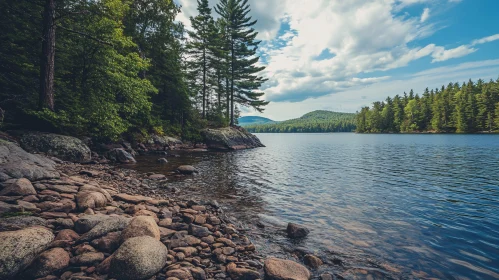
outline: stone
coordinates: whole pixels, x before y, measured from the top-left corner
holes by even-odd
[[[185,279],[191,279],[192,277],[191,273],[189,270],[185,269],[175,269],[167,271],[166,276],[170,278]]]
[[[47,184],[47,189],[62,193],[78,193],[79,188],[77,186],[65,185],[53,185]]]
[[[55,220],[52,223],[54,226],[55,227],[59,229],[59,228],[70,229],[74,227],[74,223],[71,219],[67,219],[59,218]]]
[[[227,272],[232,279],[243,280],[252,280],[261,279],[261,275],[257,271],[246,268],[238,268],[235,263],[231,263],[227,265]],[[293,278],[288,278],[291,279],[295,279]]]
[[[321,274],[320,277],[321,280],[332,280],[334,279],[332,275],[328,273],[323,273],[325,274]]]
[[[31,181],[46,179],[58,178],[60,175],[55,169],[56,163],[48,158],[38,155],[30,154],[14,143],[6,141],[0,139],[0,183],[11,178],[25,178]]]
[[[68,218],[67,217],[69,216],[65,213],[61,212],[44,212],[40,214],[40,217],[47,219]]]
[[[57,202],[51,201],[46,201],[39,203],[36,204],[37,207],[41,209],[41,211],[58,212],[63,212],[68,213],[76,209],[76,204],[71,200],[67,199],[63,199]]]
[[[22,148],[31,153],[44,153],[66,161],[79,162],[89,162],[91,159],[91,152],[87,145],[86,145],[79,139],[74,137],[55,134],[47,133],[29,132],[31,133],[26,133],[21,136],[20,143]]]
[[[47,276],[53,273],[61,270],[69,265],[70,257],[68,252],[61,248],[53,248],[40,254],[29,266],[26,270],[22,273],[23,277],[33,279]]]
[[[39,217],[29,216],[13,216],[15,217],[4,218],[0,218],[0,232],[7,231],[13,231],[22,229],[30,227],[37,226],[48,227],[49,223],[44,219]]]
[[[182,165],[177,168],[177,171],[182,174],[189,175],[193,174],[194,173],[198,171],[192,166],[188,165]]]
[[[189,233],[194,236],[200,238],[210,235],[210,231],[206,227],[194,225],[195,224],[191,224],[189,227]]]
[[[21,200],[17,201],[17,203],[20,207],[21,207],[22,211],[31,211],[35,212],[40,211],[40,209],[36,207],[36,205],[32,203]]]
[[[168,162],[169,161],[165,158],[161,158],[157,160],[157,162],[163,165],[167,164]]]
[[[120,163],[136,163],[136,161],[132,155],[124,149],[122,148],[116,148],[111,150],[106,153],[106,156],[109,160]]]
[[[189,269],[191,270],[190,271],[192,276],[195,280],[205,280],[206,278],[206,274],[204,270],[200,267],[193,267]]]
[[[308,266],[312,268],[316,269],[322,265],[323,265],[323,263],[321,259],[313,255],[309,254],[308,254],[304,256],[304,263]]]
[[[79,188],[79,192],[97,192],[101,193],[105,196],[108,203],[114,202],[113,201],[112,197],[108,191],[98,186],[91,185],[89,184],[85,184]]]
[[[64,229],[60,231],[55,238],[56,241],[61,240],[73,241],[78,239],[79,237],[79,235],[74,231],[70,229]]]
[[[97,171],[93,170],[83,170],[78,173],[81,175],[85,175],[91,177],[99,177],[100,174],[101,176],[101,173]]]
[[[96,252],[95,247],[94,249],[91,245],[85,244],[83,244],[76,247],[76,250],[74,250],[75,255],[79,255],[90,252]]]
[[[96,270],[99,274],[103,275],[104,274],[108,274],[109,272],[111,262],[113,255],[112,255],[108,257],[102,262],[98,265],[96,266]]]
[[[7,279],[12,278],[17,275],[17,273],[23,269],[33,261],[39,253],[43,252],[54,238],[53,232],[43,227],[31,227],[15,231],[0,232],[0,238],[1,242],[0,251],[0,279]]]
[[[88,208],[94,209],[99,208],[105,207],[107,203],[107,199],[106,199],[105,195],[99,192],[79,192],[76,196],[77,205],[79,210],[83,211]]]
[[[127,280],[136,279],[146,279],[154,275],[162,269],[167,262],[168,250],[164,244],[152,237],[148,236],[141,236],[139,237],[134,237],[126,240],[114,254],[110,264],[109,275],[112,278]]]
[[[171,236],[176,233],[176,231],[168,229],[163,227],[159,227],[160,234],[160,238],[167,238]]]
[[[155,238],[156,240],[160,240],[160,231],[155,221],[152,217],[148,216],[137,216],[132,219],[127,227],[123,231],[121,236],[123,242],[130,238],[141,236],[149,236]]]
[[[152,200],[152,198],[139,195],[130,195],[122,193],[114,195],[116,196],[113,197],[118,200],[123,201],[130,203],[136,204],[150,200]]]
[[[310,279],[311,275],[309,270],[304,266],[293,261],[275,258],[267,258],[264,263],[264,268],[266,279],[273,280],[287,280],[291,279],[296,280],[306,280]]]
[[[87,215],[80,217],[75,223],[75,231],[81,234],[89,231],[99,223],[110,218],[109,216],[103,215]]]
[[[20,178],[22,179],[15,179],[7,180],[7,181],[3,183],[4,187],[0,192],[1,197],[2,196],[21,196],[36,195],[37,193],[35,189],[29,180],[25,178]]]
[[[309,233],[310,231],[305,227],[301,225],[293,223],[288,223],[287,230],[288,237],[293,238],[301,238],[306,237]]]
[[[154,175],[150,175],[148,178],[152,180],[161,180],[166,178],[166,176],[162,174],[152,174]]]
[[[120,231],[124,230],[128,225],[131,219],[120,216],[111,217],[102,221],[99,223],[89,231],[81,236],[78,241],[79,243],[89,241],[101,237],[109,233],[109,232]]]
[[[209,149],[222,150],[233,150],[262,147],[265,147],[256,136],[248,132],[242,127],[226,127],[228,128],[206,129],[201,131],[201,136],[203,137],[203,141]]]
[[[111,253],[118,249],[121,243],[121,232],[111,232],[101,238],[95,239],[91,242],[91,245],[100,251],[108,253]]]
[[[100,252],[87,252],[82,254],[75,257],[71,258],[70,263],[73,265],[82,266],[86,266],[93,265],[99,263],[105,259],[104,254]]]

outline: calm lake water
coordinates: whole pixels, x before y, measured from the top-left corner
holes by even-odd
[[[166,173],[180,164],[192,164],[200,170],[199,175],[185,179],[172,179],[168,186],[176,186],[182,194],[204,199],[216,199],[240,220],[263,255],[292,256],[298,251],[310,251],[322,257],[327,263],[318,273],[327,271],[335,273],[335,278],[356,279],[425,279],[433,277],[443,279],[499,279],[499,135],[363,135],[346,133],[342,134],[256,134],[267,147],[228,153],[216,152],[185,153],[176,158],[169,158],[169,166],[158,166],[153,156],[139,157],[138,169]],[[288,221],[306,225],[312,231],[305,240],[289,241],[283,230]]]

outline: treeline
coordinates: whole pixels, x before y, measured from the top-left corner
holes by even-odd
[[[0,2],[1,15],[0,19],[0,124],[5,128],[23,128],[53,131],[76,135],[85,135],[105,139],[117,139],[125,134],[142,135],[152,133],[180,135],[187,139],[199,137],[198,130],[206,126],[223,126],[233,122],[238,110],[237,106],[249,106],[261,111],[267,102],[260,100],[263,94],[258,89],[265,80],[257,74],[265,68],[255,66],[260,58],[255,55],[259,42],[255,40],[257,33],[252,27],[255,23],[248,15],[250,8],[246,0],[220,0],[215,9],[220,18],[214,20],[207,0],[198,0],[198,16],[191,18],[192,30],[188,31],[175,19],[181,8],[170,0],[104,0],[92,1],[70,0],[34,0],[30,1],[4,0]]]
[[[256,133],[310,133],[333,132],[351,132],[355,130],[355,114],[349,113],[341,113],[321,110],[308,113],[299,118],[275,123],[255,125],[250,125],[245,127],[249,132]]]
[[[447,87],[443,86],[439,89],[432,90],[426,89],[422,95],[416,94],[411,90],[409,94],[397,95],[393,98],[388,97],[384,102],[374,102],[372,107],[364,107],[357,114],[356,121],[357,127],[356,132],[362,133],[411,132],[430,132],[463,133],[490,132],[499,131],[499,79],[486,82],[479,79],[476,83],[470,80],[462,85],[455,83],[449,83]]]

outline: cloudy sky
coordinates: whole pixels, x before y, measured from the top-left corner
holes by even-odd
[[[243,115],[258,115],[277,120],[282,120],[299,117],[308,112],[319,109],[346,112],[354,112],[371,103],[412,89],[420,93],[427,87],[436,88],[451,81],[461,82],[470,79],[495,79],[499,77],[499,0],[300,0],[249,0],[252,18],[259,20],[255,28],[259,32],[261,63],[267,67],[262,74],[270,80],[264,85],[265,99],[271,101],[264,113],[260,114],[244,109]],[[189,17],[196,15],[197,2],[193,0],[177,0],[182,6],[182,12],[177,19],[189,26]],[[212,7],[218,0],[209,0]]]

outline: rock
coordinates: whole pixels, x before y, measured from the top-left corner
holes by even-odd
[[[192,279],[192,276],[190,271],[186,269],[175,269],[167,271],[166,276],[170,278],[185,279]]]
[[[70,229],[63,229],[65,230],[61,230],[57,235],[55,239],[55,241],[62,240],[73,241],[78,239],[79,237],[79,235],[74,231]]]
[[[287,230],[288,237],[293,238],[301,238],[306,237],[309,233],[310,231],[305,227],[304,226],[293,223],[288,223]]]
[[[139,195],[130,195],[122,193],[114,195],[114,197],[115,199],[123,201],[130,203],[136,204],[147,201],[152,200],[152,198]]]
[[[1,242],[0,251],[0,279],[7,279],[12,278],[34,260],[38,254],[45,250],[50,243],[55,238],[51,231],[43,227],[31,227],[20,230],[14,231],[0,232],[0,238]]]
[[[161,174],[152,174],[154,175],[150,175],[149,178],[150,179],[154,180],[158,180],[165,179],[166,177],[165,175]]]
[[[74,222],[70,219],[65,219],[59,218],[54,221],[51,223],[55,226],[53,227],[60,229],[58,228],[70,229],[74,227]]]
[[[37,193],[35,189],[29,180],[25,178],[20,178],[22,179],[14,179],[8,180],[3,183],[4,187],[0,192],[1,197],[2,196],[17,196],[15,195],[21,196],[36,195]]]
[[[86,184],[79,188],[79,192],[97,192],[101,193],[105,196],[108,203],[111,203],[113,200],[111,196],[108,191],[100,187],[92,185]]]
[[[35,226],[48,227],[48,222],[44,219],[39,217],[29,216],[14,216],[16,217],[2,218],[0,220],[0,232],[5,231],[13,231],[22,229]]]
[[[113,255],[112,255],[108,257],[102,262],[98,265],[97,264],[96,271],[100,274],[108,274],[109,272],[111,262]]]
[[[98,239],[93,240],[91,243],[92,246],[103,252],[110,253],[114,252],[120,246],[121,242],[121,232],[111,232],[106,235]]]
[[[315,269],[323,265],[323,263],[321,259],[313,255],[309,254],[308,254],[304,256],[304,263],[310,267],[314,268]]]
[[[110,218],[109,216],[103,215],[85,215],[78,219],[75,223],[75,231],[81,234],[89,231],[99,223]]]
[[[170,237],[171,236],[176,233],[176,231],[168,229],[163,227],[159,227],[160,233],[160,238]]]
[[[0,183],[11,178],[25,178],[31,181],[46,179],[58,178],[60,175],[55,169],[56,163],[53,161],[42,156],[28,153],[17,145],[13,143],[2,140],[0,140]]]
[[[261,279],[261,274],[256,271],[246,268],[237,268],[236,264],[235,263],[231,263],[227,265],[227,271],[229,275],[232,279],[243,280],[252,280]],[[291,279],[295,279],[293,278],[288,278]]]
[[[22,211],[25,211],[38,212],[41,210],[37,208],[35,204],[20,200],[16,203],[21,207]]]
[[[151,277],[162,269],[165,265],[167,261],[168,251],[165,245],[156,239],[149,236],[132,237],[124,242],[114,254],[110,266],[109,277],[126,280],[131,279],[145,279]]]
[[[188,165],[182,165],[177,168],[177,171],[182,174],[189,175],[193,174],[194,173],[198,171],[192,166]]]
[[[107,203],[107,199],[106,199],[105,195],[99,192],[79,192],[76,196],[77,205],[79,210],[83,211],[88,208],[94,209],[99,208],[105,207]]]
[[[94,249],[91,245],[85,244],[83,244],[76,247],[76,250],[74,250],[75,255],[79,255],[90,252],[96,252],[95,247]]]
[[[320,277],[321,280],[332,280],[334,279],[332,275],[328,273],[323,273],[325,274],[321,274]]]
[[[87,162],[91,160],[91,152],[87,145],[86,145],[80,140],[74,137],[55,134],[47,133],[29,132],[31,133],[26,133],[21,136],[20,143],[22,148],[31,153],[44,153],[66,161],[79,162]]]
[[[72,265],[83,266],[93,265],[99,263],[105,259],[104,254],[100,252],[88,252],[77,256],[71,259],[70,262]]]
[[[79,188],[75,186],[65,185],[50,185],[50,184],[46,187],[50,190],[52,190],[61,193],[77,193]]]
[[[67,199],[63,199],[57,202],[50,201],[46,201],[41,203],[38,203],[35,205],[43,211],[57,212],[61,212],[68,213],[76,209],[76,204],[71,200]]]
[[[23,208],[21,206],[7,203],[0,201],[0,214],[6,213],[21,212],[23,211]]]
[[[123,230],[122,235],[122,241],[126,241],[128,239],[135,237],[144,236],[148,236],[152,237],[157,240],[160,240],[160,231],[155,221],[152,217],[148,216],[138,216],[133,218],[128,226]]]
[[[163,151],[168,148],[172,147],[176,145],[181,145],[182,143],[183,142],[175,138],[167,136],[162,136],[153,134],[143,143],[145,148],[152,151]]]
[[[100,177],[98,176],[102,174],[101,173],[97,171],[93,170],[83,170],[79,172],[79,174],[84,175],[86,175],[90,177]]]
[[[210,129],[206,129],[200,132],[204,140],[204,141],[209,149],[226,150],[232,150],[252,148],[261,147],[265,147],[256,136],[248,132],[244,128],[228,127],[226,128]]]
[[[169,161],[165,158],[161,158],[157,160],[157,162],[163,165],[167,164],[168,162]]]
[[[40,214],[40,217],[47,219],[68,218],[67,217],[69,216],[65,213],[61,212],[44,212]]]
[[[106,153],[106,156],[109,160],[120,163],[136,163],[136,161],[133,156],[124,149],[122,148],[116,148],[111,150]]]
[[[37,278],[44,277],[60,270],[68,266],[70,259],[68,252],[61,248],[54,248],[44,252],[37,257],[22,274],[24,277],[32,279]]]
[[[189,269],[191,270],[190,271],[192,276],[195,280],[205,280],[206,278],[206,274],[204,270],[200,267],[193,267]]]
[[[92,240],[103,236],[109,233],[109,232],[120,231],[124,230],[128,225],[131,219],[120,216],[115,217],[111,217],[108,219],[106,219],[99,223],[89,231],[81,236],[78,241],[79,243]]]
[[[286,280],[290,279],[297,280],[306,280],[310,279],[311,275],[308,269],[302,265],[297,263],[293,261],[280,259],[276,258],[267,258],[264,263],[264,269],[266,277],[270,280]]]
[[[194,225],[192,223],[189,227],[189,233],[194,236],[200,238],[210,235],[210,231],[206,227]]]

